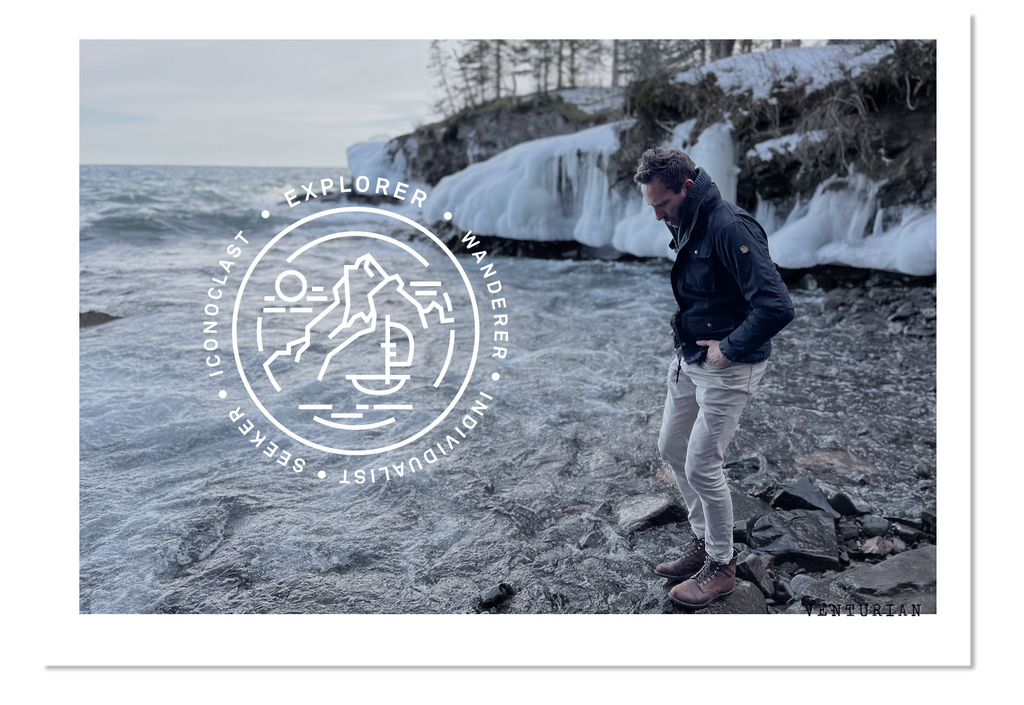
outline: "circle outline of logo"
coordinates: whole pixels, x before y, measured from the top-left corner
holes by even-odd
[[[473,375],[479,351],[480,319],[475,293],[464,269],[448,248],[428,229],[407,217],[381,209],[359,206],[352,206],[326,210],[310,215],[291,224],[269,241],[251,263],[239,286],[232,315],[232,342],[236,364],[241,379],[250,397],[265,416],[281,431],[301,443],[325,452],[341,455],[374,455],[397,449],[420,438],[438,425],[451,411],[462,397]],[[241,362],[238,341],[238,319],[242,295],[251,275],[265,254],[280,240],[289,233],[304,224],[325,216],[348,212],[361,212],[378,214],[401,221],[412,226],[430,238],[449,258],[457,269],[470,296],[474,319],[474,345],[469,367],[461,387],[447,407],[433,422],[409,438],[383,448],[363,450],[347,450],[332,448],[304,439],[280,423],[264,406],[252,389],[246,376]]]

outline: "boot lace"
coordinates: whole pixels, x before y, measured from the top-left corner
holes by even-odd
[[[694,578],[701,588],[717,576],[719,572],[727,566],[727,564],[718,563],[708,556],[705,561],[700,571]]]
[[[701,550],[701,541],[694,536],[686,546],[682,550],[681,557],[685,558],[696,553]]]

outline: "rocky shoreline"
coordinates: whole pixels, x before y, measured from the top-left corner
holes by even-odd
[[[770,611],[806,614],[807,610],[861,614],[863,604],[873,615],[876,608],[935,613],[935,499],[935,288],[924,286],[879,285],[868,274],[863,286],[851,281],[825,292],[820,289],[792,292],[807,313],[775,348],[783,362],[795,354],[800,365],[778,365],[768,393],[756,401],[755,409],[794,393],[816,404],[798,414],[769,413],[775,418],[788,417],[796,429],[806,423],[821,440],[817,450],[805,446],[785,460],[780,446],[761,442],[760,451],[733,461],[726,469],[735,490],[745,492],[745,515],[737,520],[736,537],[740,554],[761,558],[774,582],[773,590],[760,581]],[[843,385],[841,368],[854,374],[853,386]],[[806,343],[816,340],[828,343],[825,350]],[[814,275],[804,275],[803,284],[813,283]],[[791,390],[777,396],[784,384]],[[740,573],[749,580],[757,573]],[[800,369],[812,374],[801,379]]]
[[[820,271],[788,276],[798,318],[775,340],[770,372],[748,405],[727,455],[726,472],[734,494],[738,589],[697,613],[770,613],[860,616],[911,616],[936,612],[935,415],[935,282],[866,271],[844,281],[836,272]],[[614,442],[591,443],[578,431],[567,440],[577,448],[574,466],[558,469],[555,454],[545,460],[553,471],[606,487],[608,499],[571,520],[564,519],[543,531],[544,541],[534,541],[530,564],[551,561],[544,572],[562,573],[563,592],[552,591],[549,577],[539,581],[535,571],[511,571],[504,580],[482,591],[476,610],[494,612],[533,611],[522,603],[545,604],[553,611],[689,612],[668,600],[668,583],[649,572],[655,563],[673,558],[690,533],[671,472],[656,459],[645,468],[633,466],[636,477],[653,470],[660,490],[625,494],[617,481],[632,454]],[[632,445],[644,437],[654,448],[660,414],[654,409],[649,427],[626,443]],[[554,548],[559,539],[574,542],[568,551]],[[826,291],[817,285],[817,279],[838,285]],[[584,595],[580,582],[597,590]],[[641,392],[657,396],[658,388]]]

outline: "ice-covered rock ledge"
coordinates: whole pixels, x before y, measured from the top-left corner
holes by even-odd
[[[591,247],[609,246],[632,255],[672,257],[667,232],[636,192],[631,198],[610,187],[604,166],[619,147],[619,134],[628,127],[628,121],[593,128],[568,136],[550,138],[522,144],[440,181],[423,211],[428,221],[441,221],[445,212],[453,213],[453,223],[461,229],[514,239],[544,241],[573,239]],[[762,201],[755,215],[767,231],[773,259],[782,268],[800,269],[822,264],[836,264],[926,276],[935,274],[936,246],[936,208],[913,206],[887,210],[880,208],[875,197],[880,184],[861,174],[846,178],[835,176],[823,181],[809,201],[800,203],[781,219],[772,204]],[[668,142],[686,149],[698,165],[708,170],[727,200],[735,200],[737,167],[733,166],[733,144],[726,124],[719,123],[707,128],[693,145],[682,143],[692,124],[683,123]]]
[[[808,203],[798,203],[781,224],[777,223],[773,206],[762,201],[755,215],[769,234],[769,245],[773,259],[780,267],[794,269],[808,268],[820,264],[839,264],[856,267],[900,272],[917,276],[928,276],[936,274],[936,211],[934,207],[910,206],[882,210],[875,197],[880,184],[860,174],[847,178],[833,176],[820,185]]]
[[[584,130],[574,134],[531,141],[517,145],[484,162],[475,164],[438,182],[423,213],[429,221],[440,221],[446,211],[453,214],[452,222],[460,229],[515,239],[541,241],[575,240],[591,247],[611,246],[620,251],[640,256],[669,256],[668,233],[652,216],[642,218],[643,201],[627,197],[610,186],[607,170],[609,159],[619,150],[621,133],[633,124],[631,119]]]

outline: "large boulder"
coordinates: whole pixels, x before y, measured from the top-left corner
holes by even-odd
[[[875,614],[876,606],[881,614],[889,614],[913,613],[936,614],[936,547],[931,544],[893,556],[877,564],[854,567],[829,580],[822,580],[805,588],[802,595],[802,605],[818,613],[823,606],[830,613],[836,607],[841,614]]]
[[[810,572],[816,572],[840,569],[835,522],[831,516],[821,511],[797,509],[791,511],[775,510],[760,518],[755,524],[750,534],[750,542],[752,547],[775,556],[777,564],[792,562]]]

